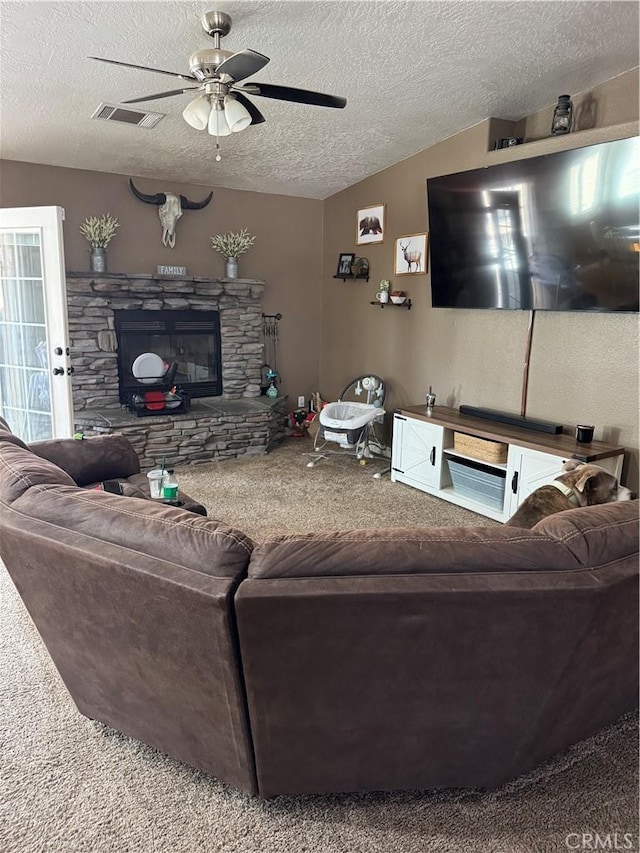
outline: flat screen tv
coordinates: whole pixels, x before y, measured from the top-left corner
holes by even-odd
[[[436,307],[612,312],[638,311],[640,236],[640,140],[635,137],[427,179],[427,192],[430,238],[432,306]]]

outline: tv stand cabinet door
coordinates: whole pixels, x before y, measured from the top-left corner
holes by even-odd
[[[511,517],[528,495],[541,486],[549,483],[562,473],[562,466],[570,457],[562,457],[511,444],[509,452],[509,461],[507,473],[507,489],[511,486],[509,496],[505,504],[505,521]],[[619,478],[624,458],[622,454],[598,460],[596,464]]]
[[[514,514],[522,502],[534,491],[541,486],[550,482],[562,473],[562,467],[566,459],[556,455],[517,446],[511,444],[509,455],[509,467],[507,473],[507,486],[510,490],[508,501],[505,501],[506,521]]]
[[[438,490],[440,486],[444,432],[443,427],[420,420],[396,414],[394,418],[392,460],[391,479],[428,491]]]

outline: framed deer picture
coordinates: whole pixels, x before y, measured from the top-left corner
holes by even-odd
[[[422,274],[427,271],[427,263],[428,233],[421,233],[400,237],[396,239],[395,246],[395,275]]]

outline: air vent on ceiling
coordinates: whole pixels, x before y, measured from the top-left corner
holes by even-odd
[[[151,128],[155,127],[165,114],[150,112],[144,112],[123,107],[119,105],[106,104],[102,103],[91,116],[92,119],[96,119],[119,122],[146,128]]]

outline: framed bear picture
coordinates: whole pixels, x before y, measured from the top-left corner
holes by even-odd
[[[385,204],[379,204],[357,210],[356,233],[356,244],[358,245],[384,242],[385,216]]]

